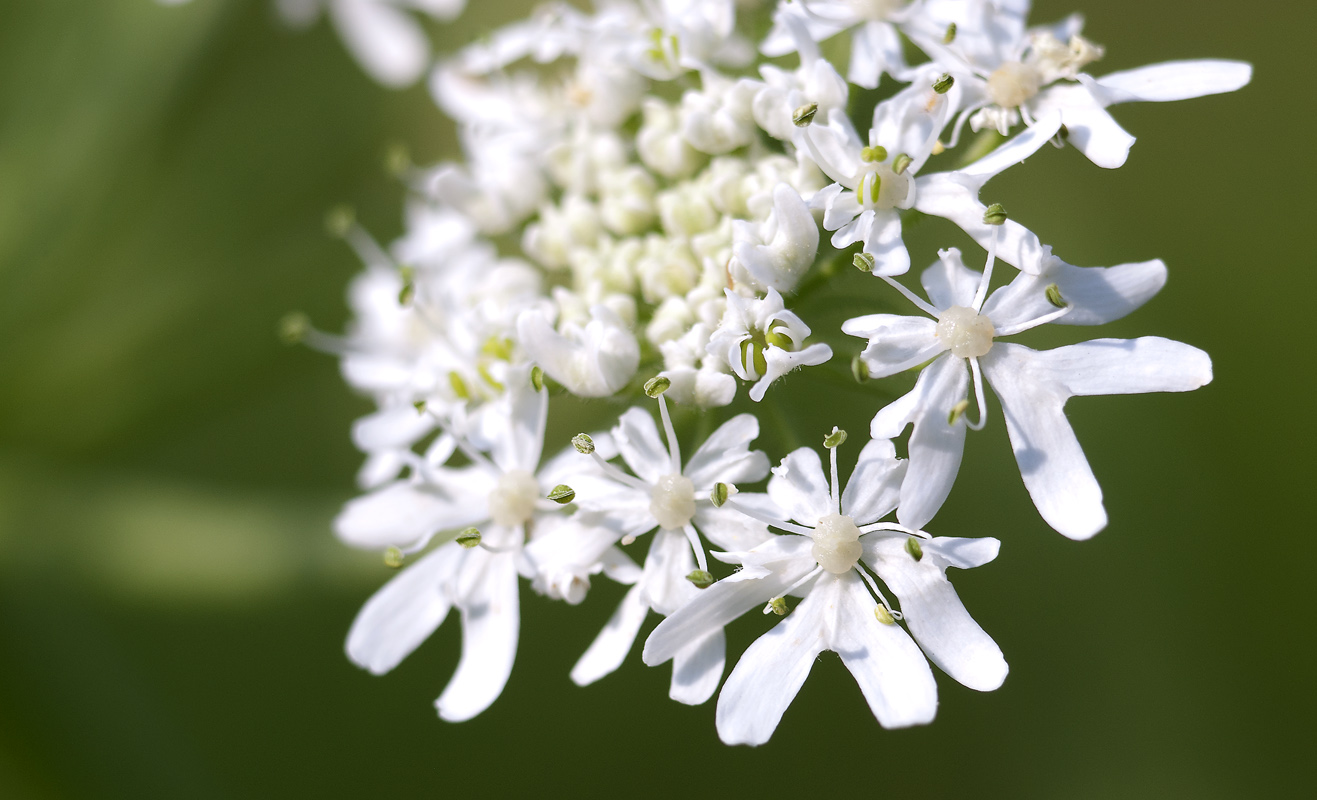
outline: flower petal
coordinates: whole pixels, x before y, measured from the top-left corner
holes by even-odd
[[[697,492],[707,492],[716,482],[735,483],[743,482],[750,483],[761,480],[769,474],[769,463],[766,455],[761,451],[749,451],[749,444],[760,434],[758,419],[750,414],[740,414],[719,426],[687,461],[683,474],[692,481]]]
[[[711,505],[699,504],[692,521],[697,530],[713,543],[726,550],[741,551],[752,549],[773,535],[769,532],[766,524],[729,507],[715,508]],[[735,498],[738,504],[753,507],[761,504],[756,502],[757,497],[767,501],[766,495],[749,493],[738,493]]]
[[[636,585],[630,588],[605,626],[574,666],[570,674],[571,679],[577,686],[586,686],[613,672],[622,664],[631,648],[649,610],[643,599],[640,586]]]
[[[859,577],[852,570],[836,580],[835,605],[836,623],[829,647],[841,655],[842,661],[855,678],[879,723],[885,728],[899,728],[931,722],[937,711],[937,686],[927,661],[917,645],[899,625],[881,623],[874,616],[875,603]]]
[[[871,439],[865,446],[847,483],[841,499],[842,513],[851,517],[857,525],[863,525],[876,521],[896,509],[907,463],[896,458],[893,444],[888,439]]]
[[[1166,62],[1106,75],[1096,79],[1096,84],[1109,92],[1104,98],[1108,105],[1120,102],[1148,101],[1157,102],[1172,101],[1234,91],[1249,83],[1252,75],[1251,64],[1237,61],[1204,59]]]
[[[821,517],[836,512],[832,505],[829,483],[818,454],[813,448],[803,447],[788,454],[777,467],[773,468],[773,477],[768,481],[767,492],[771,500],[791,518],[807,526],[814,526]]]
[[[870,341],[861,354],[872,378],[886,377],[906,370],[930,360],[946,349],[935,333],[937,322],[929,318],[886,314],[875,314],[846,320],[842,326],[843,333],[866,338]]]
[[[971,307],[981,279],[981,273],[965,266],[959,248],[949,248],[939,251],[939,260],[923,271],[920,276],[920,281],[932,305],[941,312],[953,306]]]
[[[677,652],[673,661],[673,669],[669,693],[671,699],[689,705],[698,705],[708,700],[716,690],[723,673],[725,664],[725,634],[720,628],[699,639],[691,642]]]
[[[466,584],[468,572],[472,572],[471,589],[458,601],[462,612],[463,637],[462,652],[456,672],[435,704],[441,718],[453,722],[470,719],[486,709],[501,693],[511,672],[516,653],[519,630],[518,578],[515,553],[487,553],[481,549],[470,552],[461,579]]]
[[[1056,284],[1062,298],[1072,308],[1068,313],[1053,321],[1058,324],[1079,325],[1096,325],[1122,318],[1144,304],[1165,285],[1167,274],[1165,264],[1160,260],[1123,264],[1112,267],[1075,267],[1053,257],[1052,263],[1036,276],[1021,273],[1009,284],[994,292],[985,304],[982,313],[990,317],[998,330],[1014,327],[1053,312],[1056,308],[1046,297],[1048,285]]]
[[[402,571],[377,591],[364,605],[354,621],[347,637],[346,650],[349,657],[355,664],[377,675],[389,672],[426,639],[445,619],[451,604],[444,585],[462,565],[464,551],[453,542],[438,548]]]
[[[613,439],[620,454],[633,473],[650,484],[656,483],[663,476],[672,471],[670,456],[660,437],[656,423],[648,411],[639,407],[632,407],[622,414],[612,432]]]
[[[869,227],[863,238],[865,242],[863,251],[872,254],[875,258],[874,275],[895,276],[905,274],[910,269],[910,257],[902,238],[902,226],[899,214],[893,210],[880,210],[873,212],[873,217]]]
[[[410,545],[438,531],[454,529],[473,524],[487,518],[485,499],[489,486],[484,493],[475,492],[473,497],[463,498],[459,489],[487,485],[488,479],[480,469],[446,470],[442,473],[453,478],[448,487],[399,481],[349,501],[334,522],[334,529],[341,540],[352,546],[371,549]]]

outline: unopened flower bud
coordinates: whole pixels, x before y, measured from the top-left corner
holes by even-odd
[[[468,527],[455,537],[455,541],[464,548],[470,549],[480,545],[482,539],[482,535],[480,531],[473,527]]]
[[[838,447],[846,441],[847,437],[847,432],[834,426],[833,430],[825,439],[824,444],[825,448],[832,449]]]
[[[922,546],[918,538],[912,536],[905,541],[905,549],[917,563],[923,556],[923,551]]]
[[[954,78],[948,74],[944,73],[940,78],[933,83],[932,87],[936,94],[945,94],[954,84]]]
[[[714,578],[708,571],[696,569],[687,575],[686,579],[699,589],[705,589],[714,583]]]
[[[1058,308],[1064,308],[1067,304],[1061,294],[1059,287],[1056,283],[1050,283],[1045,290],[1045,296],[1049,303]]]
[[[595,446],[591,437],[584,432],[575,436],[571,441],[576,450],[580,453],[589,455],[595,452]]]
[[[875,267],[876,261],[875,257],[871,254],[866,252],[860,252],[853,255],[853,265],[862,272],[871,273]]]
[[[818,110],[818,103],[808,103],[797,108],[794,112],[792,118],[793,124],[798,127],[806,127],[811,124]]]
[[[651,398],[657,398],[663,394],[671,386],[671,382],[669,378],[662,376],[658,376],[646,382],[644,386],[644,390],[647,396]]]
[[[404,556],[401,550],[395,546],[391,546],[385,551],[383,559],[385,565],[392,569],[397,569],[404,565]]]
[[[983,216],[983,223],[991,225],[1002,225],[1006,221],[1008,217],[1007,213],[1002,204],[998,203],[994,203],[987,207]]]
[[[558,484],[548,494],[546,498],[561,505],[569,504],[575,499],[575,492],[570,486],[563,484]]]
[[[892,165],[893,172],[899,175],[903,174],[909,167],[912,164],[913,160],[908,154],[900,153],[894,159]]]

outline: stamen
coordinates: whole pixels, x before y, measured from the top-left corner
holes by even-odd
[[[814,142],[809,128],[802,128],[802,136],[812,158],[820,169],[831,178],[846,188],[855,190],[855,182],[858,175],[847,175],[825,157]]]
[[[977,423],[971,422],[966,416],[966,425],[972,430],[978,431],[983,429],[986,423],[986,410],[981,371],[977,357],[969,359],[978,408],[979,416]]]
[[[898,610],[894,610],[891,605],[879,589],[874,579],[863,569],[857,564],[856,570],[864,580],[884,610],[895,620],[900,620],[904,618],[902,612]]]
[[[699,570],[708,573],[706,556],[699,536],[693,525],[687,524],[682,529],[690,543],[691,547],[696,559]]]
[[[650,489],[649,485],[637,478],[624,472],[614,465],[603,459],[597,452],[591,451],[590,455],[598,466],[610,477],[632,488],[639,489],[648,492]]]
[[[665,398],[660,394],[658,398],[660,412],[668,443],[672,472],[680,474],[682,464],[679,446],[669,414]]]
[[[810,580],[816,577],[823,572],[822,566],[817,566],[805,575],[796,581],[780,593],[779,597],[784,597]]]
[[[980,312],[986,298],[993,271],[1001,226],[1000,224],[992,224],[993,232],[983,273],[971,307],[976,312]]]
[[[812,529],[784,520],[775,518],[740,504],[729,497],[724,506],[733,508],[752,518],[785,531],[812,538]]]
[[[930,304],[920,298],[896,280],[889,276],[883,275],[879,275],[879,277],[896,289],[922,311],[935,319],[939,318],[939,312]]]
[[[877,522],[859,527],[861,534],[865,534],[883,531],[888,531],[900,533],[921,538],[930,539],[931,535],[923,531],[912,529],[897,523],[885,522]]]
[[[996,336],[1006,336],[1016,334],[1040,325],[1047,323],[1064,316],[1070,312],[1073,306],[1068,305],[1066,306],[1033,319],[1001,330],[997,332]]]

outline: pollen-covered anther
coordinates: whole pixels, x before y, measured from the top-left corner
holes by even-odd
[[[1034,97],[1041,87],[1042,77],[1038,69],[1032,65],[1014,61],[1008,61],[1003,63],[989,75],[987,83],[990,96],[995,104],[1003,108],[1016,108]]]
[[[500,526],[513,527],[525,523],[532,517],[535,507],[536,501],[540,499],[541,491],[537,481],[532,474],[524,470],[511,470],[501,475],[495,487],[488,495],[488,506],[491,520]]]
[[[968,307],[954,306],[941,313],[934,333],[956,358],[971,358],[985,355],[991,349],[996,331],[990,319]]]
[[[810,553],[820,567],[832,574],[843,574],[854,568],[862,553],[863,548],[859,541],[860,532],[851,517],[839,514],[830,514],[820,518],[812,533],[813,543]]]
[[[659,478],[652,490],[650,508],[651,512],[662,528],[672,530],[679,530],[689,523],[695,513],[696,505],[693,482],[688,478],[679,474],[670,474]]]

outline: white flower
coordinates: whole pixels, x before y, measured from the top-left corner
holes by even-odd
[[[556,332],[542,313],[534,310],[525,312],[519,317],[517,326],[519,341],[531,359],[571,392],[583,397],[601,397],[613,394],[625,386],[634,374],[639,363],[639,349],[634,336],[614,311],[603,305],[596,305],[590,309],[591,321],[582,328],[572,323],[564,323],[562,333]]]
[[[774,17],[774,26],[759,49],[766,55],[774,57],[802,49],[802,40],[822,41],[845,30],[858,27],[852,34],[850,46],[851,58],[848,70],[848,80],[867,89],[877,88],[882,73],[887,73],[903,81],[906,70],[900,36],[894,24],[905,19],[907,0],[800,0],[780,3]]]
[[[762,452],[748,449],[759,430],[757,421],[748,414],[737,415],[714,431],[683,467],[664,399],[659,398],[668,445],[665,449],[651,415],[636,407],[623,414],[610,437],[634,475],[628,475],[604,460],[598,450],[593,454],[598,478],[576,477],[576,501],[594,528],[607,527],[614,532],[612,537],[590,536],[591,546],[580,547],[580,533],[567,532],[535,544],[531,553],[536,560],[540,549],[576,550],[584,572],[620,540],[626,546],[645,533],[654,532],[640,578],[628,592],[614,616],[573,669],[571,678],[580,685],[590,684],[615,670],[626,656],[649,610],[668,615],[700,592],[688,579],[694,569],[707,573],[707,564],[699,536],[701,532],[717,545],[731,549],[749,549],[769,536],[764,525],[730,509],[715,507],[709,496],[716,483],[754,482],[768,474],[768,460]],[[689,704],[701,703],[714,693],[723,668],[724,640],[720,629],[678,648],[670,693],[673,698]],[[761,497],[748,496],[747,503],[758,503]],[[562,541],[576,537],[576,546]]]
[[[724,154],[754,142],[756,133],[752,105],[759,88],[756,82],[747,79],[729,80],[712,71],[702,73],[703,88],[699,91],[691,90],[683,94],[680,112],[682,132],[687,141],[699,151],[713,155]]]
[[[680,117],[673,107],[657,98],[647,97],[643,103],[643,121],[636,137],[636,148],[638,156],[645,165],[663,177],[675,179],[691,176],[703,163],[705,156],[691,146],[682,133]]]
[[[788,292],[795,288],[804,274],[813,264],[817,255],[819,236],[817,224],[799,193],[786,183],[778,183],[773,190],[773,211],[763,223],[756,223],[740,220],[733,221],[733,260],[728,269],[733,279],[754,289],[774,289]]]
[[[724,742],[758,745],[768,740],[823,649],[837,652],[858,683],[878,721],[888,729],[931,722],[937,707],[936,684],[920,646],[936,664],[962,683],[981,692],[998,688],[1008,670],[997,644],[972,620],[945,576],[947,566],[966,568],[989,562],[998,554],[996,539],[928,539],[924,533],[877,521],[892,511],[905,464],[897,459],[890,441],[875,439],[866,445],[843,494],[838,486],[835,432],[830,436],[832,481],[825,476],[818,454],[808,447],[795,450],[774,471],[767,493],[780,512],[764,520],[790,534],[775,537],[748,551],[722,554],[721,558],[744,568],[717,583],[661,622],[646,642],[643,657],[649,666],[663,663],[690,640],[707,635],[767,601],[765,612],[785,613],[785,594],[804,594],[804,599],[783,622],[758,639],[742,656],[724,685],[717,708],[717,729]],[[864,567],[876,573],[901,599],[902,611],[894,611]],[[919,645],[895,622],[905,618]]]
[[[749,394],[755,402],[761,401],[769,386],[778,378],[799,367],[819,365],[831,359],[832,351],[828,345],[819,343],[803,346],[811,331],[794,312],[785,310],[782,296],[771,287],[764,298],[747,298],[726,289],[727,306],[719,327],[709,338],[708,351],[730,367],[733,373],[742,379],[756,381]]]
[[[456,673],[435,704],[442,718],[452,721],[468,720],[488,707],[500,694],[513,666],[519,630],[518,577],[523,541],[536,528],[563,524],[544,494],[568,474],[573,461],[560,456],[535,475],[541,455],[548,394],[514,388],[500,404],[501,414],[487,416],[482,434],[490,457],[465,444],[463,449],[475,464],[463,469],[419,468],[410,480],[397,482],[348,503],[334,524],[339,536],[351,545],[369,548],[391,547],[414,553],[445,531],[450,537],[465,526],[480,526],[479,546],[468,549],[456,541],[447,541],[405,569],[368,600],[352,625],[345,648],[353,662],[377,675],[388,672],[425,640],[455,606],[462,614],[463,651]]]
[[[902,486],[899,519],[913,528],[926,524],[947,497],[961,462],[966,427],[982,428],[985,411],[982,382],[985,377],[1000,400],[1012,446],[1025,483],[1041,515],[1054,529],[1075,540],[1091,537],[1107,524],[1101,491],[1062,409],[1071,396],[1194,390],[1212,380],[1209,356],[1194,347],[1157,337],[1128,340],[1102,339],[1041,352],[997,340],[1050,321],[1095,324],[1124,315],[1155,293],[1166,279],[1161,261],[1130,264],[1101,271],[1079,269],[1050,258],[1043,276],[1020,275],[1012,284],[985,298],[990,272],[983,276],[964,267],[958,251],[952,248],[920,276],[931,303],[903,290],[928,318],[879,314],[847,320],[842,331],[870,340],[862,356],[872,377],[887,376],[929,361],[912,391],[879,411],[870,425],[873,437],[892,438],[913,423],[909,445],[910,469]],[[972,374],[980,419],[972,424],[965,413]]]

